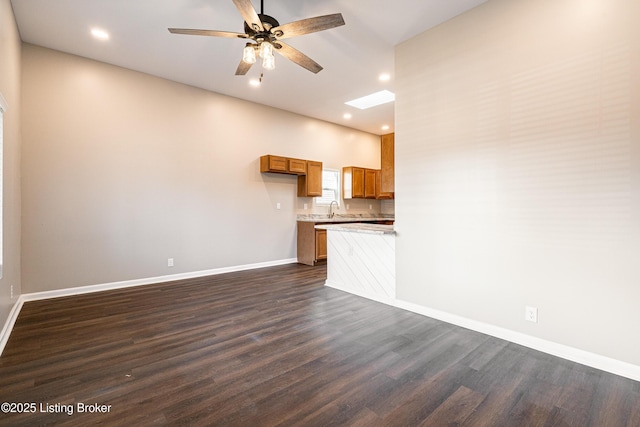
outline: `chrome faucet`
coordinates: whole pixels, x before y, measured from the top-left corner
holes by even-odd
[[[335,200],[333,200],[330,205],[329,210],[329,217],[332,218],[333,218],[335,214],[336,213],[332,211],[333,205],[335,203],[337,208],[339,208],[339,205],[337,201]]]

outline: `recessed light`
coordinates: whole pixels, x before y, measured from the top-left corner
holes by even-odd
[[[348,119],[347,120],[352,118],[352,114],[348,113],[345,113],[343,116],[344,119]]]
[[[367,109],[379,105],[395,101],[395,94],[387,90],[383,90],[351,101],[346,102],[345,104],[361,109]]]
[[[259,87],[261,83],[260,80],[256,79],[251,79],[249,82],[250,85],[254,87]]]
[[[378,78],[379,78],[380,81],[389,81],[391,78],[390,74],[386,73],[381,73],[383,74],[380,74]]]
[[[380,128],[383,130],[389,130],[390,126],[389,128],[389,125],[384,125]]]
[[[91,34],[96,38],[100,40],[108,40],[109,38],[109,34],[105,31],[101,29],[95,28],[91,30]]]

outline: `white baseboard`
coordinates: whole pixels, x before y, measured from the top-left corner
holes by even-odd
[[[631,379],[640,382],[640,366],[607,357],[517,332],[489,324],[484,323],[401,300],[396,300],[395,306],[409,311],[492,336],[568,360]]]
[[[274,266],[288,264],[297,262],[297,258],[288,259],[257,263],[190,272],[124,281],[85,286],[81,287],[69,288],[57,290],[23,294],[24,301],[32,301],[97,292],[146,285],[207,276],[254,269]]]
[[[78,287],[24,294],[20,295],[13,307],[8,317],[0,334],[0,356],[1,356],[17,319],[24,302],[56,298],[124,288],[167,282],[178,280],[202,277],[227,273],[275,266],[289,264],[297,262],[297,258],[286,259],[250,264],[218,268],[214,269],[160,276],[140,279],[108,283]]]
[[[13,306],[6,321],[2,330],[0,333],[0,357],[8,341],[9,337],[17,319],[24,302],[24,300],[21,295],[16,301]]]
[[[351,288],[343,286],[341,283],[335,282],[328,279],[325,282],[325,286],[326,286],[342,291],[385,304],[395,306],[395,299],[391,298],[385,298],[384,296],[372,294],[373,293],[360,292]]]

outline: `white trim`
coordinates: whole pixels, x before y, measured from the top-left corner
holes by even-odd
[[[298,262],[296,258],[235,266],[225,267],[214,269],[183,273],[139,279],[85,286],[81,287],[69,288],[51,291],[46,291],[27,294],[23,294],[24,301],[31,301],[48,299],[111,290],[168,282],[173,281],[241,271],[287,264]]]
[[[324,285],[338,290],[356,295],[365,298],[378,302],[393,306],[396,306],[396,301],[392,298],[384,298],[383,296],[370,293],[363,292],[349,288],[344,286],[340,283],[327,279]]]
[[[0,93],[0,111],[5,112],[7,111],[8,107],[8,105],[5,98],[3,96],[1,92]]]
[[[469,329],[521,345],[568,360],[628,378],[640,382],[640,366],[621,361],[597,354],[549,341],[493,325],[484,323],[401,300],[395,300],[395,306],[409,311]]]
[[[49,291],[38,292],[20,295],[13,307],[0,334],[0,357],[7,342],[17,319],[24,302],[56,298],[125,288],[152,284],[156,284],[178,280],[201,277],[248,270],[275,266],[289,264],[297,262],[297,258],[285,259],[265,262],[218,268],[214,269],[183,273],[140,279],[108,283],[93,285]]]
[[[23,297],[21,295],[16,301],[13,306],[6,321],[2,330],[0,333],[0,357],[7,343],[13,328],[23,305],[24,301]]]

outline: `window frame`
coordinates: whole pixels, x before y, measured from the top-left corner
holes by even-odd
[[[314,199],[316,206],[330,206],[334,199],[338,204],[338,209],[341,204],[341,172],[339,169],[327,168],[323,168],[322,173],[322,190],[323,196],[313,198]],[[331,173],[335,173],[336,177],[336,188],[328,188],[326,190],[335,191],[336,198],[330,200],[324,197],[325,185],[325,181],[324,176],[325,172]]]
[[[4,114],[8,108],[8,104],[0,91],[0,279],[3,278],[3,266],[4,260],[3,256],[4,238],[4,223],[3,216],[4,196],[3,188],[4,176],[4,170],[3,166],[4,162]]]

